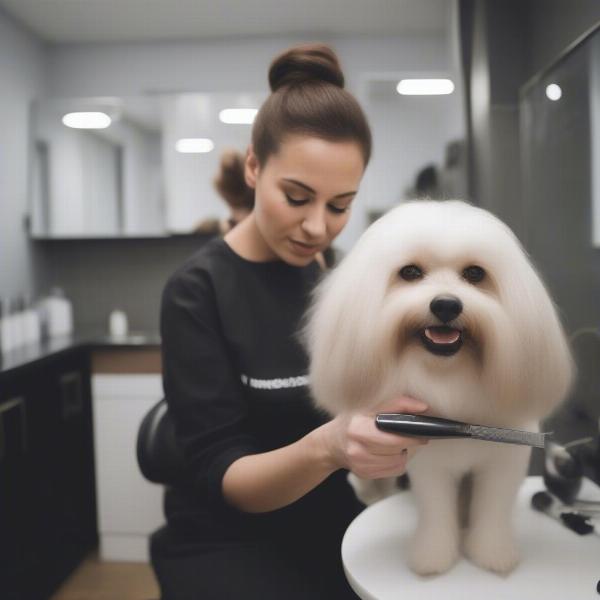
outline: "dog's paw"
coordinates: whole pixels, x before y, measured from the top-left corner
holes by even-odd
[[[465,537],[464,546],[464,555],[475,564],[482,568],[496,573],[502,575],[507,575],[518,565],[520,557],[517,546],[511,534],[506,532],[486,530],[487,531],[469,531]]]
[[[429,536],[421,534],[416,534],[413,539],[409,551],[409,557],[408,564],[412,571],[419,575],[423,576],[438,575],[446,572],[455,564],[459,557],[459,546],[457,538],[453,534],[445,535],[438,533],[439,534]]]

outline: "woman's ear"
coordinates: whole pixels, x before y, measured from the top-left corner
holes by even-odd
[[[245,178],[246,184],[254,190],[256,186],[256,181],[258,177],[259,167],[259,163],[257,158],[254,152],[252,144],[250,144],[246,154],[244,174]]]

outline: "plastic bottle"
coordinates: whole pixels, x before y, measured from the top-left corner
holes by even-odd
[[[18,297],[13,300],[11,313],[12,335],[12,342],[13,348],[21,348],[25,343],[24,318],[24,302],[23,297]]]
[[[47,331],[48,337],[66,336],[73,332],[73,311],[71,302],[66,298],[62,288],[55,287],[51,291],[50,295],[44,301],[44,310],[47,323]]]
[[[11,323],[9,319],[9,306],[7,301],[0,300],[0,354],[5,355],[9,353],[12,348],[11,329]]]
[[[29,295],[25,295],[24,300],[24,307],[25,307],[23,319],[24,343],[27,344],[36,344],[40,341],[41,335],[40,318],[38,313],[30,299]]]
[[[124,311],[118,309],[114,309],[109,316],[109,332],[111,336],[116,337],[123,337],[127,336],[128,332],[128,321],[127,316]]]

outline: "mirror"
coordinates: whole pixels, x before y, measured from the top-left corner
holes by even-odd
[[[554,430],[558,439],[572,439],[597,433],[600,414],[600,404],[598,400],[598,364],[600,349],[597,324],[600,318],[600,279],[598,275],[598,248],[600,244],[600,27],[598,27],[525,85],[521,91],[520,104],[520,131],[522,178],[522,207],[525,226],[525,245],[544,277],[561,312],[561,317],[571,336],[571,343],[577,362],[578,378],[568,403],[548,421],[548,427]]]
[[[226,206],[212,186],[222,151],[230,148],[245,151],[250,140],[251,120],[242,114],[242,122],[220,114],[227,109],[257,109],[265,97],[260,93],[226,93],[198,94],[194,93],[123,98],[95,98],[53,99],[35,102],[32,108],[31,178],[30,183],[31,235],[35,238],[155,237],[191,233],[202,219],[226,216]]]
[[[258,109],[267,93],[249,92],[245,93],[197,93],[115,98],[81,98],[44,100],[35,104],[32,113],[31,233],[34,238],[160,237],[193,233],[201,221],[227,218],[227,207],[212,186],[222,152],[231,148],[244,152],[250,141],[253,113],[242,115],[242,123],[225,122],[219,117],[224,109]],[[463,147],[464,128],[460,94],[433,96],[400,96],[395,88],[404,73],[365,73],[357,94],[371,125],[374,142],[373,154],[349,224],[336,243],[343,251],[351,248],[366,226],[381,214],[414,194],[415,178],[424,169],[435,170],[438,188],[420,192],[431,197],[465,197],[465,169]],[[66,115],[83,112],[101,113],[105,121],[102,128],[75,128],[62,123]]]

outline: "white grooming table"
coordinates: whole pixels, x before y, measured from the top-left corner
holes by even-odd
[[[354,591],[364,600],[577,600],[600,600],[597,586],[600,579],[600,534],[577,535],[558,522],[530,507],[530,500],[534,493],[545,489],[542,477],[528,477],[520,489],[515,515],[516,531],[521,553],[521,562],[509,576],[504,577],[482,570],[463,558],[447,573],[434,577],[419,577],[407,567],[407,547],[416,523],[416,507],[411,492],[401,492],[374,504],[365,509],[349,526],[342,543],[342,558],[347,578]],[[597,499],[599,488],[589,480],[584,483],[580,497],[587,499]]]

